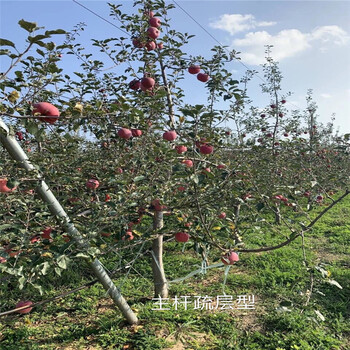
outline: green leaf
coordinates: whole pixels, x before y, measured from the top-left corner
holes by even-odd
[[[33,22],[28,22],[23,19],[21,19],[18,23],[20,26],[22,28],[31,33],[31,32],[35,31],[38,27],[37,28],[37,23]]]
[[[134,182],[139,182],[143,180],[144,178],[145,180],[145,176],[138,176],[134,178]]]
[[[45,39],[49,37],[45,35],[37,35],[33,37],[28,37],[28,40],[32,43],[36,43],[43,39]]]
[[[43,291],[42,286],[41,286],[37,284],[31,283],[33,287],[37,289],[39,291],[40,295],[43,295]]]
[[[70,260],[67,255],[63,255],[57,258],[57,263],[60,268],[65,269],[66,269],[68,264]]]
[[[41,264],[42,266],[41,273],[44,275],[46,275],[48,271],[49,267],[49,263],[47,262],[43,262],[45,263]]]
[[[15,44],[11,41],[6,39],[0,38],[0,46],[10,46],[15,48]]]
[[[45,31],[45,35],[50,36],[50,35],[59,34],[67,34],[67,32],[65,30],[61,29],[56,29],[58,30],[53,30]]]
[[[22,290],[24,286],[24,284],[26,280],[27,279],[23,276],[21,277],[20,277],[18,281],[19,283],[19,289]]]
[[[27,131],[33,135],[35,136],[37,134],[38,130],[38,125],[36,123],[28,122],[26,126]]]
[[[83,253],[79,253],[74,257],[80,258],[84,258],[88,259],[91,257],[88,255]]]

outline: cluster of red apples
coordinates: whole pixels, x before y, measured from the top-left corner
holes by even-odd
[[[201,68],[200,66],[196,65],[192,65],[188,68],[188,72],[191,74],[197,75],[197,79],[202,82],[207,82],[210,78],[210,76],[208,74],[200,72]]]

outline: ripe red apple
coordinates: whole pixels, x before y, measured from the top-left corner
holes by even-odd
[[[33,111],[33,115],[47,116],[51,118],[41,118],[39,119],[45,121],[50,124],[54,124],[58,119],[60,115],[60,113],[58,109],[53,105],[47,102],[38,102],[40,103],[36,103],[32,106],[34,107]]]
[[[265,118],[267,116],[265,114],[261,114],[260,116],[261,118]]]
[[[155,80],[153,78],[147,77],[143,77],[141,80],[141,89],[144,91],[150,90],[154,87],[155,83]]]
[[[202,73],[198,73],[197,78],[199,81],[203,82],[207,82],[209,80],[210,76],[208,74]]]
[[[285,115],[283,113],[279,113],[279,117],[283,117]]]
[[[16,132],[15,134],[20,142],[21,141],[25,138],[24,137],[22,132]]]
[[[163,42],[161,42],[157,44],[157,48],[161,50],[162,48],[163,50],[164,46]]]
[[[118,130],[118,136],[124,139],[128,139],[131,138],[132,134],[131,130],[130,130],[126,128],[122,128]]]
[[[150,18],[154,17],[154,12],[150,10],[148,10],[144,12],[144,15],[150,17]]]
[[[182,242],[184,243],[188,241],[190,237],[188,233],[184,232],[179,232],[175,234],[175,240],[178,242]]]
[[[178,191],[182,192],[186,190],[187,189],[183,186],[178,186],[177,189]]]
[[[16,304],[15,308],[18,308],[26,306],[30,306],[34,303],[30,301],[20,301],[20,302]],[[32,308],[33,307],[29,307],[21,310],[18,310],[17,313],[22,314],[26,314],[31,312]]]
[[[200,66],[196,65],[193,65],[188,68],[188,72],[191,74],[197,74],[199,73],[201,69]]]
[[[98,188],[100,184],[98,180],[96,179],[92,179],[94,178],[90,179],[89,179],[86,184],[86,187],[89,189],[96,189]]]
[[[193,166],[193,162],[190,160],[183,160],[182,163],[186,165],[188,167],[192,167]]]
[[[316,197],[317,201],[322,201],[323,200],[323,196],[321,195],[319,195]]]
[[[132,90],[136,90],[140,89],[141,85],[141,84],[140,80],[136,79],[132,80],[129,84],[129,86]]]
[[[225,133],[228,137],[231,133],[230,131],[226,131]]]
[[[187,151],[187,147],[182,145],[178,145],[180,146],[176,146],[175,148],[178,154],[181,154],[186,152]]]
[[[34,237],[33,235],[30,239],[30,243],[32,243],[32,244],[40,241],[40,235],[35,235]]]
[[[152,201],[151,204],[153,207],[155,211],[160,211],[166,209],[166,206],[165,205],[161,205],[160,202],[160,200],[158,199],[156,199]]]
[[[310,197],[311,193],[308,191],[307,191],[303,193],[303,196],[306,197]]]
[[[129,241],[134,239],[134,237],[132,231],[127,231],[126,233],[122,238],[122,240],[125,240]]]
[[[260,129],[262,130],[260,131],[265,132],[266,130],[266,128],[264,127]]]
[[[205,144],[205,145],[200,146],[200,153],[205,154],[209,154],[213,153],[213,147],[209,145]]]
[[[134,137],[140,137],[142,135],[142,131],[138,129],[131,129],[132,135]]]
[[[161,21],[160,19],[156,17],[153,17],[149,19],[149,24],[152,28],[153,27],[157,28],[161,26]]]
[[[225,212],[221,212],[218,216],[218,218],[223,219],[227,218],[226,217],[226,213]]]
[[[257,140],[260,144],[261,142],[262,144],[263,140],[262,138],[258,138]]]
[[[188,222],[184,224],[185,227],[189,227],[193,225],[193,223],[192,222]]]
[[[233,252],[228,252],[228,253],[224,255],[221,259],[222,262],[226,265],[232,265],[236,262],[239,261],[239,257],[237,253]]]
[[[108,194],[106,194],[105,197],[105,202],[107,202],[111,200],[111,196]]]
[[[5,263],[8,261],[6,259],[0,256],[0,263]]]
[[[160,33],[158,29],[153,27],[149,27],[147,30],[148,36],[153,39],[157,39],[158,38]]]
[[[224,164],[220,164],[216,167],[219,169],[224,169],[226,166]]]
[[[271,104],[270,106],[272,109],[276,108],[276,105],[275,104]]]
[[[286,100],[284,99],[280,101],[282,102],[280,103],[285,104],[286,102]]]
[[[205,168],[203,169],[204,173],[210,173],[211,171],[211,169],[207,167],[208,168]]]
[[[284,133],[284,136],[287,137],[290,135],[288,133]]]
[[[148,51],[150,51],[154,50],[157,46],[157,44],[153,41],[149,41],[151,42],[147,42],[145,46],[146,47]]]
[[[0,193],[9,193],[14,191],[18,187],[11,188],[7,187],[7,185],[8,179],[6,178],[2,178],[4,179],[0,179]]]
[[[144,45],[139,38],[134,38],[132,41],[133,44],[135,48],[140,48],[144,47]]]
[[[173,141],[177,138],[177,134],[175,130],[169,130],[171,131],[167,131],[163,133],[163,139],[169,141]]]
[[[44,232],[41,235],[42,238],[45,239],[52,239],[52,237],[50,235],[53,229],[50,227],[45,228],[42,232]]]
[[[270,137],[269,138],[273,137],[272,133],[268,133],[267,135],[266,133],[266,137]]]
[[[281,144],[279,142],[275,142],[274,144],[275,146],[279,146]]]

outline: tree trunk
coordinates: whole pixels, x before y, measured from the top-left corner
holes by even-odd
[[[163,235],[159,235],[156,239],[153,240],[152,249],[152,267],[154,283],[155,297],[159,296],[163,298],[168,298],[168,286],[164,271],[163,258]],[[153,221],[153,229],[156,230],[163,228],[163,211],[155,211]]]
[[[280,225],[281,223],[281,217],[280,208],[278,204],[276,204],[276,209],[274,213],[275,215],[275,224]]]

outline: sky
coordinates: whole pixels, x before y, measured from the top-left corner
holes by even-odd
[[[228,1],[176,1],[183,9],[177,7],[170,12],[171,24],[174,29],[196,35],[186,49],[189,54],[210,57],[210,49],[219,42],[240,52],[241,62],[235,61],[230,65],[230,70],[238,80],[242,77],[247,67],[258,71],[260,78],[255,77],[248,91],[255,104],[262,108],[270,102],[269,96],[262,94],[259,85],[263,76],[261,65],[264,61],[265,45],[273,45],[272,56],[278,63],[283,76],[282,93],[293,92],[286,105],[289,109],[305,108],[306,104],[305,98],[308,88],[313,90],[314,99],[318,105],[319,120],[327,124],[335,113],[335,123],[341,133],[350,133],[350,1]],[[21,19],[36,22],[47,29],[61,28],[70,31],[78,22],[83,22],[87,25],[79,40],[86,47],[91,48],[90,38],[100,39],[113,36],[124,35],[117,29],[70,0],[21,1],[13,0],[0,0],[0,37],[12,40],[20,47],[24,47],[25,32],[16,23]],[[83,1],[76,0],[118,26],[117,22],[109,17],[109,8],[105,1]],[[188,77],[188,100],[193,103],[205,103],[205,91],[202,85],[193,90],[193,84],[200,84]],[[123,5],[122,9],[128,13],[133,12],[132,1],[111,1]],[[64,58],[61,63],[63,69],[72,69],[72,62]],[[195,19],[205,30],[194,21]]]

